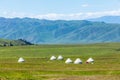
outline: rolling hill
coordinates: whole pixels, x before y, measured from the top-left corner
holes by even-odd
[[[25,40],[20,39],[16,40],[10,40],[4,39],[0,39],[0,47],[7,46],[16,46],[27,45],[31,45],[33,44]]]
[[[92,43],[109,42],[120,42],[120,24],[115,24],[100,22],[94,22],[83,20],[72,20],[68,21],[62,20],[42,20],[31,18],[2,18],[1,16],[0,21],[0,38],[15,40],[19,39],[23,39],[33,43],[42,44],[69,44],[88,43]]]

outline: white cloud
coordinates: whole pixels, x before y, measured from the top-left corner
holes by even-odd
[[[65,16],[66,15],[62,14],[51,13],[49,14],[44,14],[40,15],[42,14],[38,15],[34,15],[30,17],[34,18],[45,19],[59,19]]]
[[[82,4],[81,7],[88,7],[90,5],[86,4]]]
[[[84,12],[79,13],[65,14],[58,14],[54,13],[41,15],[36,15],[32,17],[43,19],[50,19],[55,20],[59,19],[72,20],[80,20],[84,19],[93,18],[104,16],[111,16],[109,15],[114,16],[120,16],[120,10],[115,10],[111,11],[107,11],[95,12],[90,12],[82,13]]]
[[[28,15],[24,13],[12,12],[8,11],[10,12],[6,11],[4,11],[2,12],[1,10],[0,15],[1,17],[5,17],[9,18],[20,17],[21,18],[26,16]]]
[[[120,16],[120,10],[115,10],[111,11],[107,11],[95,12],[82,12],[78,13],[64,14],[51,13],[47,14],[36,14],[38,15],[32,14],[23,13],[11,12],[6,12],[8,11],[2,12],[2,15],[0,12],[0,14],[2,17],[6,17],[10,18],[17,17],[23,18],[24,17],[36,18],[43,19],[58,20],[58,19],[63,20],[81,20],[90,18],[94,18],[104,16],[111,16],[109,15],[116,16]]]

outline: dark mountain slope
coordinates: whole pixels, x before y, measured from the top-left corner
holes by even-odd
[[[20,39],[16,40],[10,40],[4,39],[0,39],[0,46],[15,46],[28,45],[33,45],[33,44],[25,40]]]

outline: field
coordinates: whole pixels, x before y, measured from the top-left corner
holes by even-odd
[[[42,45],[24,46],[20,46],[4,47],[0,47],[0,80],[120,80],[120,43],[104,43],[103,44],[99,44],[79,45]],[[74,61],[76,58],[80,58],[83,62],[83,64],[76,64],[70,63],[72,64],[66,64],[64,63],[67,58],[71,58]],[[60,61],[56,60],[54,61],[50,61],[49,59],[52,55],[56,56],[61,55],[64,57],[64,60]],[[95,60],[94,64],[86,64],[85,61],[90,57],[91,57]],[[25,62],[23,63],[18,63],[17,61],[19,57],[23,57],[25,60]]]

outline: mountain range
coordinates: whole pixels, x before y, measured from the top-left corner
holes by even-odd
[[[107,23],[104,21],[98,21],[78,20],[43,20],[32,18],[5,18],[1,17],[0,20],[0,38],[15,40],[19,39],[23,39],[36,44],[70,44],[91,43],[111,42],[120,42],[120,24],[118,23]]]
[[[120,16],[104,16],[102,17],[89,19],[87,20],[95,22],[100,22],[113,23],[119,23],[120,25]]]

